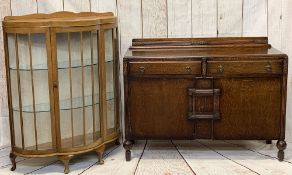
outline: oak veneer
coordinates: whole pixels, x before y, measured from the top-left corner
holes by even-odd
[[[166,39],[134,39],[130,48],[124,58],[125,112],[125,139],[124,146],[126,150],[126,160],[130,160],[130,150],[135,139],[208,139],[265,140],[268,144],[272,140],[278,140],[277,145],[279,150],[278,157],[281,162],[285,156],[283,151],[286,147],[285,136],[285,120],[288,66],[288,59],[287,55],[276,50],[268,44],[268,38],[261,37],[233,38],[201,38],[179,39],[172,38]]]

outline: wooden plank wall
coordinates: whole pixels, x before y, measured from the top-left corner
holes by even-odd
[[[42,0],[0,0],[0,19],[7,15],[21,15],[31,13],[50,13],[56,11],[64,10],[77,12],[82,11],[96,11],[100,12],[111,11],[118,15],[119,19],[120,43],[120,56],[121,60],[131,42],[131,38],[150,37],[203,37],[238,36],[268,36],[271,44],[275,47],[285,52],[292,58],[292,36],[291,32],[292,28],[292,0],[192,0],[81,0],[56,0],[52,1]],[[0,79],[0,90],[1,96],[0,105],[0,146],[9,143],[6,131],[7,127],[1,127],[8,125],[6,100],[5,79],[3,46],[1,43],[0,52]],[[292,141],[292,108],[288,109],[291,103],[292,97],[291,91],[292,83],[290,76],[288,85],[289,89],[288,93],[287,124],[287,139]],[[0,40],[2,43],[2,34],[0,34]],[[291,75],[291,67],[288,74]],[[290,68],[292,64],[290,60]]]

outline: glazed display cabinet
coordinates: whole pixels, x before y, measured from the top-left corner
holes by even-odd
[[[9,16],[4,19],[3,26],[7,80],[11,138],[12,150],[10,156],[12,164],[11,171],[16,169],[15,156],[30,157],[38,157],[57,156],[65,165],[64,173],[69,173],[68,163],[75,155],[95,150],[98,154],[98,163],[103,164],[102,157],[106,144],[112,142],[119,144],[120,131],[119,126],[119,112],[118,61],[118,55],[117,18],[111,13],[93,13],[85,12],[81,13],[61,12],[50,14],[35,14],[23,16]]]

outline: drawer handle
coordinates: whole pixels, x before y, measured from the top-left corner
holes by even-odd
[[[267,72],[272,72],[272,68],[271,64],[269,64],[265,66],[266,73]]]
[[[145,71],[145,67],[144,66],[140,66],[139,69],[140,73],[144,73]]]
[[[220,73],[224,73],[224,66],[223,65],[219,65],[218,68],[218,72]]]
[[[186,66],[185,68],[188,73],[191,73],[192,71],[191,67],[190,66]]]

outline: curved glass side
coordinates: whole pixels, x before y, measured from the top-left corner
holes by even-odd
[[[115,76],[116,72],[115,66],[116,64],[114,58],[114,39],[116,36],[114,30],[110,29],[105,31],[105,63],[106,83],[106,105],[107,125],[107,135],[114,133],[114,132],[116,132],[117,125],[116,127],[117,120],[116,115],[117,117],[116,110],[116,104],[115,83]]]

